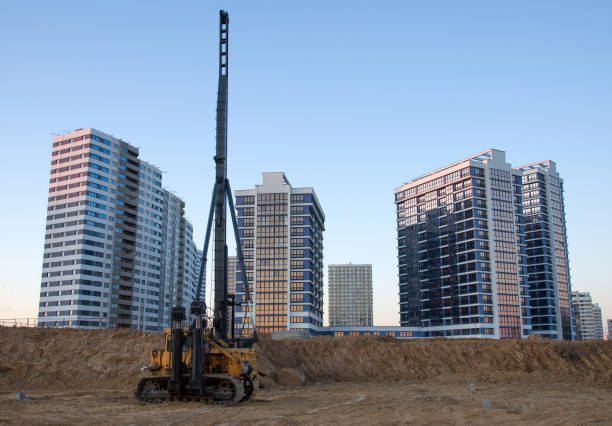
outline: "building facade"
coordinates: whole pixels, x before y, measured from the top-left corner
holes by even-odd
[[[163,237],[163,188],[161,187],[162,175],[158,168],[136,158],[132,160],[139,163],[138,192],[134,194],[129,185],[135,181],[121,164],[123,159],[120,151],[119,160],[114,217],[116,227],[113,243],[113,255],[115,262],[111,276],[110,326],[135,328],[139,330],[158,331],[163,327],[163,312],[159,309],[163,302],[161,268],[163,253],[162,241]],[[126,230],[132,232],[133,228],[129,226],[122,231],[118,232],[122,225],[133,219],[130,205],[137,203],[133,269],[133,273],[126,273],[130,265],[124,262],[130,258],[129,240],[125,238]],[[113,320],[116,314],[123,321],[115,323]],[[132,296],[127,295],[131,286]],[[112,193],[112,186],[108,189]]]
[[[596,334],[596,338],[599,340],[603,340],[604,338],[603,320],[602,319],[601,306],[600,308],[599,304],[595,303],[593,306],[593,312],[594,322]]]
[[[355,326],[368,327],[373,326],[373,305],[372,282],[372,264],[336,264],[328,266],[328,298],[329,320],[330,327],[351,327]]]
[[[323,316],[323,245],[324,215],[313,188],[293,188],[283,173],[263,173],[263,183],[250,190],[239,190],[235,191],[239,233],[244,252],[246,272],[250,285],[255,308],[255,328],[262,333],[292,329],[303,329],[313,331],[322,326]],[[236,326],[246,335],[252,331],[252,313],[246,312],[247,305],[236,307]],[[238,303],[245,297],[241,270],[236,275],[236,295]]]
[[[162,242],[162,252],[166,254],[162,258],[161,271],[162,281],[161,279],[160,293],[164,295],[163,304],[160,308],[162,313],[162,324],[169,324],[172,305],[184,305],[183,294],[182,290],[178,284],[181,279],[182,271],[180,267],[183,254],[182,246],[181,242],[184,238],[184,224],[182,220],[184,213],[184,201],[169,191],[163,191],[163,197],[164,213],[162,216],[163,235]]]
[[[504,151],[489,150],[430,173],[396,189],[395,198],[397,213],[398,253],[400,297],[400,325],[411,327],[422,327],[425,337],[444,336],[463,336],[497,338],[521,338],[531,334],[531,317],[527,276],[525,237],[521,205],[521,174],[506,163]]]
[[[236,288],[236,283],[237,261],[237,256],[227,256],[227,266],[228,276],[227,278],[228,294],[235,294]]]
[[[180,281],[180,289],[182,290],[184,303],[183,305],[186,309],[186,312],[190,312],[191,302],[196,298],[197,282],[199,276],[199,272],[201,260],[200,250],[198,250],[193,238],[193,225],[186,219],[184,219],[185,225],[185,238],[181,241],[184,249],[183,274],[182,281]],[[201,290],[202,294],[201,293],[202,300],[205,300],[206,294],[206,289],[204,285]]]
[[[560,178],[553,161],[545,161],[516,168],[522,175],[522,198],[527,252],[533,332],[544,337],[571,340],[575,335],[572,317],[571,289],[563,191],[563,182]]]
[[[54,138],[53,142],[47,217],[39,308],[39,325],[45,327],[128,328],[152,331],[159,331],[168,325],[168,306],[179,282],[174,281],[176,251],[175,246],[181,237],[174,234],[177,229],[174,222],[165,216],[164,199],[166,195],[162,186],[162,175],[159,169],[139,159],[139,149],[126,142],[94,129],[80,129]]]
[[[603,340],[604,336],[601,310],[598,304],[594,304],[589,292],[572,291],[573,310],[575,317],[576,340]]]

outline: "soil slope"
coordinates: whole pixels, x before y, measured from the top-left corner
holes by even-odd
[[[272,377],[283,367],[293,367],[303,372],[309,382],[381,382],[398,381],[419,382],[437,380],[452,382],[473,381],[495,383],[505,382],[510,383],[580,383],[612,386],[612,342],[603,341],[561,342],[534,337],[529,339],[504,341],[472,339],[466,340],[437,339],[401,340],[390,338],[367,336],[346,336],[341,338],[321,337],[306,340],[284,341],[261,340],[260,344],[261,350],[258,356],[260,370]]]
[[[258,344],[258,362],[266,386],[275,386],[283,369],[292,368],[303,374],[307,383],[358,382],[380,382],[401,381],[407,383],[418,383],[432,381],[455,383],[579,383],[612,387],[612,343],[601,341],[579,342],[556,342],[535,338],[513,341],[467,340],[396,340],[388,338],[364,336],[347,336],[341,338],[323,337],[301,340],[274,341],[268,338],[261,338]],[[24,390],[133,389],[142,374],[140,368],[148,363],[150,349],[162,346],[163,335],[125,330],[93,330],[14,328],[0,327],[0,391]]]

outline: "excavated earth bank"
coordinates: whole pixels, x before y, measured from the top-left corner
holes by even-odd
[[[258,361],[265,387],[276,387],[279,382],[286,383],[282,376],[288,370],[304,377],[306,384],[342,382],[389,382],[420,383],[432,381],[454,383],[556,383],[594,385],[608,388],[612,387],[612,343],[603,341],[573,342],[558,342],[535,338],[507,341],[479,340],[395,340],[390,338],[363,336],[347,336],[341,338],[319,337],[313,339],[274,341],[263,336],[258,344]],[[0,390],[7,391],[36,389],[40,390],[111,389],[133,389],[142,374],[139,368],[147,364],[150,350],[162,346],[162,334],[122,330],[93,330],[14,328],[0,327]]]

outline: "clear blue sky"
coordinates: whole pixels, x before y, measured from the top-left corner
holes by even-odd
[[[573,289],[588,291],[603,306],[604,318],[612,318],[612,276],[606,266],[610,261],[612,193],[610,181],[612,118],[612,7],[611,1],[410,1],[265,2],[242,1],[103,1],[7,1],[0,3],[0,140],[2,144],[2,190],[0,262],[0,317],[36,316],[41,268],[52,133],[91,126],[140,146],[142,158],[163,168],[165,185],[185,198],[187,215],[194,222],[196,241],[201,246],[213,171],[217,62],[218,8],[230,12],[229,174],[234,189],[247,189],[260,182],[262,171],[284,171],[294,186],[314,186],[327,217],[324,245],[326,263],[373,263],[376,325],[398,322],[394,188],[417,176],[490,147],[506,150],[509,162],[519,165],[547,159],[555,160],[565,183],[566,209]]]

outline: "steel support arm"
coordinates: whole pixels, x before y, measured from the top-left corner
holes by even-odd
[[[236,246],[239,264],[242,271],[243,281],[245,286],[246,300],[251,302],[250,290],[246,273],[246,269],[244,264],[244,260],[241,242],[239,237],[238,228],[232,195],[229,180],[226,180],[226,192],[228,200],[230,213],[231,215],[233,226],[236,243]]]
[[[214,210],[216,198],[217,185],[216,182],[213,188],[212,196],[207,225],[204,244],[201,262],[198,279],[198,283],[196,293],[196,299],[200,299],[201,295],[202,286],[205,281],[205,275],[207,259],[207,255],[211,232],[213,219],[214,215]]]

